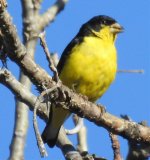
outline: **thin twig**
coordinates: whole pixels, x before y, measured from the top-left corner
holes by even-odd
[[[33,117],[33,124],[34,128],[37,141],[37,142],[41,156],[41,157],[45,157],[48,156],[47,152],[42,139],[39,131],[36,117],[36,113],[39,106],[41,102],[41,99],[42,101],[44,94],[43,96],[43,92],[37,99],[36,103],[35,104],[34,110],[33,114],[34,112]]]
[[[142,70],[117,70],[118,73],[144,73],[144,70],[140,69]]]
[[[52,59],[55,66],[56,67],[57,67],[59,60],[58,53],[51,53],[51,55],[50,55]]]
[[[120,145],[118,140],[117,135],[116,135],[111,132],[110,131],[109,135],[111,139],[112,147],[114,154],[114,160],[122,160],[121,154],[120,151]]]
[[[36,137],[38,146],[40,151],[41,156],[44,157],[48,156],[47,152],[42,139],[41,136],[40,132],[39,131],[36,117],[36,113],[38,108],[39,107],[41,102],[44,101],[44,98],[46,94],[48,98],[49,93],[50,93],[57,88],[57,85],[53,87],[49,89],[47,89],[41,93],[39,97],[38,97],[36,102],[35,105],[33,117],[33,123]]]
[[[68,130],[70,129],[65,129],[66,134],[70,135],[77,134],[83,126],[83,118],[78,117],[78,119],[75,124],[77,125],[74,127],[75,128]]]
[[[80,153],[83,154],[83,153],[87,153],[88,149],[87,142],[87,130],[84,124],[84,120],[83,122],[84,119],[82,119],[75,114],[74,114],[73,118],[74,122],[76,125],[76,126],[80,124],[81,122],[82,126],[79,131],[77,135],[78,145],[77,143],[77,148]]]
[[[57,82],[59,82],[59,79],[57,70],[54,64],[53,60],[50,55],[50,53],[48,47],[46,43],[45,36],[45,32],[41,32],[43,33],[40,33],[39,37],[40,39],[41,45],[43,48],[46,55],[47,61],[48,59],[50,69],[53,71],[54,75],[54,80]]]

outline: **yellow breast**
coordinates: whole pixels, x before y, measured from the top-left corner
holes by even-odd
[[[113,42],[111,41],[105,41],[97,37],[85,37],[82,43],[74,47],[69,55],[63,68],[60,75],[60,78],[64,84],[82,94],[88,96],[89,100],[94,101],[101,97],[102,95],[107,89],[114,79],[116,74],[117,67],[116,56],[116,50]]]

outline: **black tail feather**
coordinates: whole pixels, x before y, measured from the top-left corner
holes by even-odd
[[[47,127],[46,127],[43,132],[41,136],[44,143],[47,143],[50,148],[53,148],[56,144],[58,138],[59,130],[58,131],[58,132],[55,137],[56,138],[49,139],[51,138],[47,138],[47,133],[48,135],[47,131]]]
[[[44,143],[47,143],[50,148],[53,148],[55,145],[57,141],[57,137],[54,139],[48,139],[50,140],[46,139],[46,138],[43,133],[41,136]]]

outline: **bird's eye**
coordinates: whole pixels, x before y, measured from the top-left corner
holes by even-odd
[[[102,20],[104,21],[102,23],[106,25],[106,20]]]

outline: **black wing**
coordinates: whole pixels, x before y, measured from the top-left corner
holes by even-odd
[[[68,57],[71,53],[71,52],[75,45],[79,45],[83,40],[83,37],[79,37],[78,34],[68,45],[63,52],[59,62],[57,66],[58,73],[60,74],[64,66],[64,64],[65,64]]]

